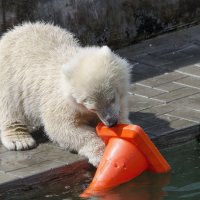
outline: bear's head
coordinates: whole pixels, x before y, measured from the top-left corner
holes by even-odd
[[[102,47],[92,47],[82,48],[70,61],[63,65],[64,78],[66,83],[63,88],[67,96],[71,101],[78,109],[96,113],[97,115],[104,124],[110,127],[116,125],[119,119],[122,100],[127,95],[129,88],[129,82],[130,78],[129,71],[130,67],[129,63],[125,60],[121,58],[110,50],[106,45]]]

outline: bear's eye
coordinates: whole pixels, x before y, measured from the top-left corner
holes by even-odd
[[[83,104],[93,104],[93,101],[91,99],[87,98],[86,98],[82,100]]]
[[[87,103],[88,99],[87,101],[87,98],[86,98],[82,100],[83,103]]]

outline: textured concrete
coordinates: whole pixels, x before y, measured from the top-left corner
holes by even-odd
[[[118,50],[117,52],[128,59],[132,64],[132,81],[129,98],[130,106],[130,118],[133,123],[142,126],[159,148],[162,148],[184,142],[193,139],[199,135],[200,113],[200,40],[199,34],[200,32],[200,25],[192,28],[158,37],[154,39],[145,41],[141,43]],[[27,185],[27,179],[29,185],[50,180],[57,176],[75,173],[80,170],[89,167],[85,158],[79,156],[60,149],[60,148],[48,142],[40,140],[38,147],[32,150],[19,152],[12,151],[8,151],[0,144],[0,191],[4,190],[8,187],[15,187]]]
[[[200,113],[200,45],[199,40],[200,26],[195,26],[195,27],[162,36],[149,40],[118,50],[118,53],[128,59],[132,65],[132,83],[130,91],[130,117],[133,123],[141,125],[157,144],[158,146],[162,147],[196,137],[199,133]],[[173,141],[169,139],[173,137]]]
[[[87,161],[84,158],[63,150],[47,141],[46,143],[41,143],[34,149],[27,151],[8,151],[0,143],[0,190],[11,183],[17,183],[14,181],[18,180],[22,184],[27,184],[22,181],[30,178],[34,180],[35,183],[46,181],[50,179],[55,176],[55,173],[63,173],[63,171],[67,171],[64,173],[67,175],[74,172],[73,169],[75,165],[79,164],[82,168],[88,167]],[[40,174],[46,173],[44,172],[48,172],[46,177],[42,180]],[[37,175],[37,178],[35,179],[34,175]]]
[[[198,23],[200,22],[200,1],[194,0],[141,0],[100,0],[83,0],[33,0],[35,1],[21,0],[14,1],[12,0],[0,0],[0,34],[9,28],[24,21],[38,21],[53,22],[75,33],[82,43],[87,44],[97,44],[101,45],[106,44],[118,47],[131,44],[133,42],[138,41],[173,30]],[[183,53],[179,53],[173,57],[181,55]]]

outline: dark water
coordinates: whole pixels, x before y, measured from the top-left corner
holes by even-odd
[[[114,200],[200,200],[200,144],[195,141],[179,146],[167,149],[162,151],[162,153],[169,162],[172,168],[172,172],[168,174],[158,175],[159,174],[144,173],[140,176],[129,182],[118,187],[107,193],[102,197],[92,197],[89,199]],[[10,191],[0,196],[0,199],[13,200],[68,200],[75,199],[80,200],[79,195],[84,189],[91,180],[94,174],[94,170],[89,172],[81,172],[73,177],[73,184],[69,184],[69,177],[63,178],[59,180],[53,181],[45,185],[36,187],[31,190],[20,191],[16,192]]]

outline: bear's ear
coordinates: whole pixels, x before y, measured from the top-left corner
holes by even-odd
[[[110,55],[111,53],[111,49],[107,46],[102,46],[100,50],[101,50],[101,52],[105,55]]]
[[[72,65],[68,64],[63,64],[62,66],[62,70],[66,77],[70,78],[72,73],[73,67]]]

